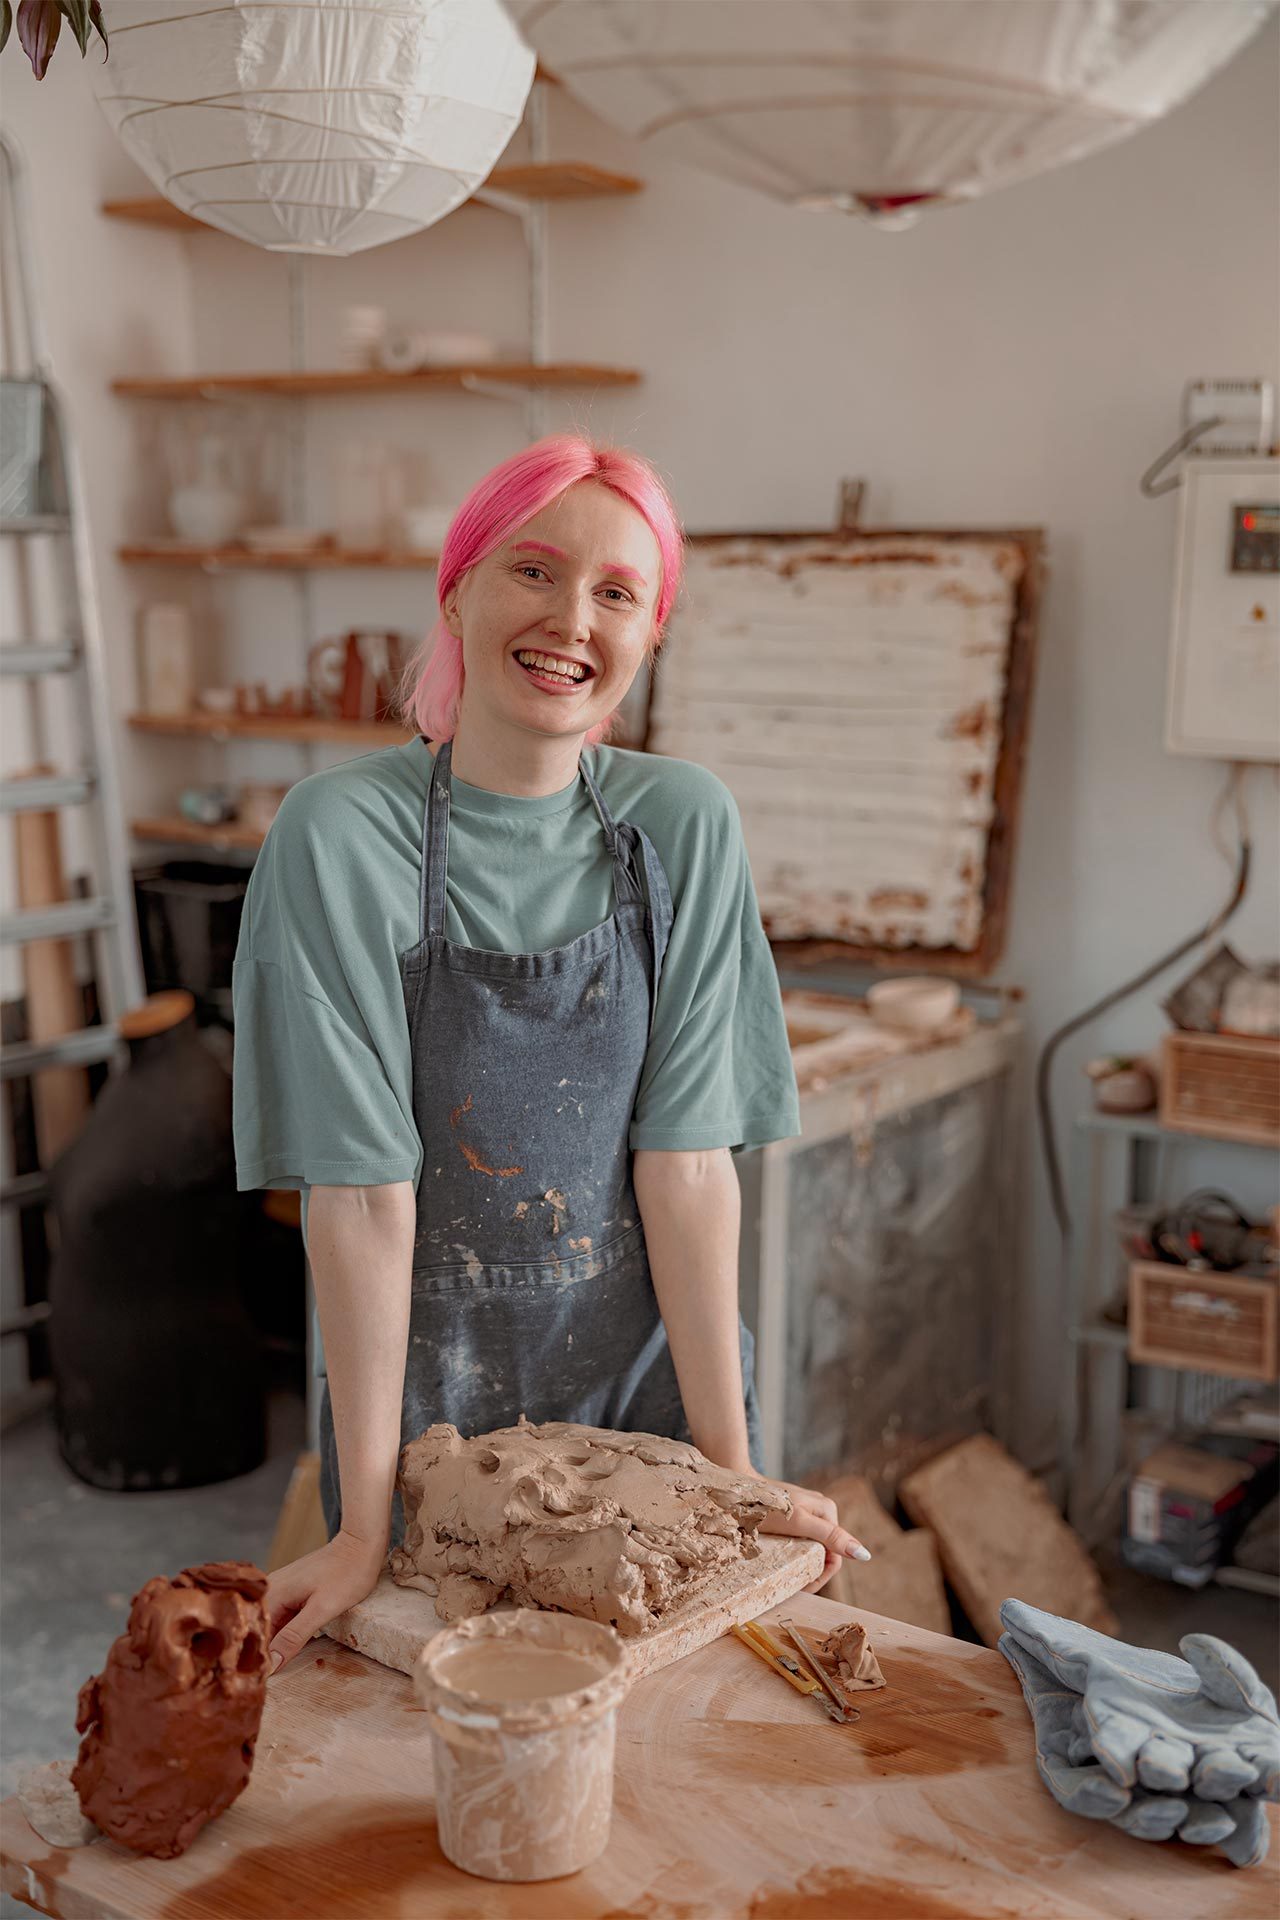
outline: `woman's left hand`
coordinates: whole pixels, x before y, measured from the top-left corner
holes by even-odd
[[[818,1491],[780,1481],[770,1481],[790,1497],[791,1513],[768,1512],[760,1528],[761,1533],[816,1540],[824,1546],[826,1558],[823,1573],[804,1590],[817,1593],[830,1580],[846,1556],[865,1562],[872,1557],[867,1548],[840,1525],[836,1505],[828,1496]],[[768,1478],[751,1469],[737,1469],[746,1477],[764,1479]]]

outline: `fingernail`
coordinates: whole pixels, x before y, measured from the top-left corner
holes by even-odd
[[[863,1562],[870,1561],[872,1556],[868,1549],[863,1545],[859,1543],[855,1548],[853,1557],[858,1560]]]
[[[272,1651],[270,1655],[269,1664],[269,1674],[273,1674],[281,1665],[283,1661],[283,1655],[278,1651]]]

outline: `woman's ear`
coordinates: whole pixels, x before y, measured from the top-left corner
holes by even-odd
[[[462,629],[459,608],[457,583],[447,591],[442,604],[442,617],[447,629],[455,639],[462,640]]]

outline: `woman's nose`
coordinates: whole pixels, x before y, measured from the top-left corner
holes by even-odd
[[[557,638],[566,644],[584,641],[591,635],[590,595],[584,590],[567,587],[561,591],[547,612],[543,624],[549,636]]]

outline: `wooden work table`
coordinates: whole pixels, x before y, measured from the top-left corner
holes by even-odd
[[[1238,1871],[1212,1850],[1144,1843],[1058,1809],[1035,1774],[1030,1723],[1014,1676],[998,1653],[864,1613],[889,1686],[865,1697],[859,1724],[835,1726],[730,1637],[638,1682],[619,1715],[613,1835],[603,1858],[574,1878],[534,1885],[498,1885],[456,1871],[439,1852],[433,1809],[429,1735],[407,1679],[327,1640],[314,1641],[270,1688],[253,1777],[241,1799],[176,1861],[141,1860],[107,1840],[70,1853],[51,1848],[29,1829],[15,1799],[0,1808],[3,1888],[50,1916],[144,1920],[522,1920],[1038,1920],[1270,1920],[1277,1910],[1278,1849],[1261,1868]],[[854,1615],[832,1602],[806,1595],[775,1611],[825,1628]]]

